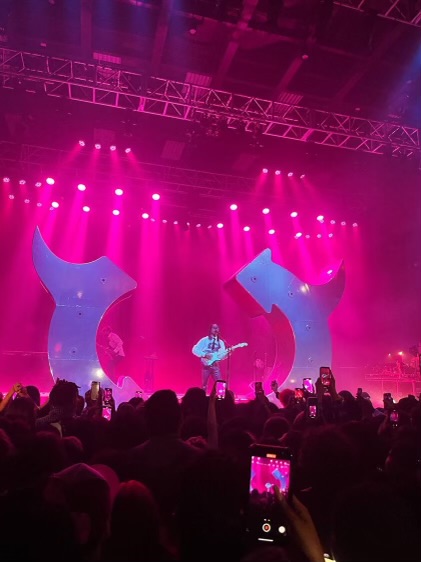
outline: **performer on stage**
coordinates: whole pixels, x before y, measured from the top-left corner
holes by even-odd
[[[200,339],[192,348],[192,353],[201,359],[202,363],[202,387],[206,393],[208,381],[210,376],[216,381],[220,376],[219,360],[225,358],[226,348],[225,343],[220,337],[220,330],[218,324],[212,324],[209,335]]]
[[[115,333],[112,330],[110,326],[105,326],[102,331],[102,334],[104,341],[103,347],[109,358],[107,365],[107,373],[110,377],[114,378],[118,375],[117,370],[119,364],[124,360],[125,356],[123,344],[123,340]]]

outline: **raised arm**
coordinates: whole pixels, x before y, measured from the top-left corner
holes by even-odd
[[[5,409],[15,393],[19,392],[19,391],[22,387],[22,383],[15,383],[0,403],[0,412],[1,412]]]

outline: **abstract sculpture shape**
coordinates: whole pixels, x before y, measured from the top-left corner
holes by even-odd
[[[117,386],[101,368],[96,349],[96,338],[99,325],[107,309],[120,298],[136,288],[137,284],[130,276],[125,273],[108,258],[103,256],[93,262],[78,264],[67,262],[59,258],[48,248],[37,226],[34,234],[33,245],[33,262],[40,279],[55,301],[56,307],[51,320],[48,341],[48,355],[52,376],[75,382],[84,392],[89,389],[92,380],[99,380],[102,387],[111,387],[117,401],[127,400],[135,395],[135,391],[140,389],[132,379],[124,376]]]
[[[292,332],[295,344],[291,370],[283,373],[284,381],[290,373],[298,377],[316,377],[320,366],[330,366],[332,359],[332,347],[328,319],[331,313],[338,304],[343,293],[345,285],[345,269],[342,262],[335,273],[325,285],[308,285],[288,270],[272,261],[271,249],[266,249],[229,280],[226,286],[235,299],[248,309],[250,316],[264,315],[273,328],[277,351],[273,371],[280,372],[280,367],[283,361],[279,351],[285,338],[286,323]]]

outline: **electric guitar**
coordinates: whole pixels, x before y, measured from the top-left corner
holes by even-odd
[[[202,363],[206,366],[211,366],[216,362],[222,360],[226,358],[230,352],[236,349],[248,346],[248,343],[243,342],[227,348],[226,349],[208,353],[206,356],[201,358]]]

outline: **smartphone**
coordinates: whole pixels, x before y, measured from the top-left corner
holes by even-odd
[[[216,383],[216,398],[219,400],[225,399],[226,393],[227,384],[226,381],[222,380],[217,380]]]
[[[361,396],[363,391],[361,387],[358,387],[357,390],[357,396]]]
[[[286,519],[275,497],[273,486],[276,485],[283,494],[289,499],[291,490],[292,456],[290,449],[284,447],[260,445],[256,444],[250,447],[250,464],[249,497],[247,513],[247,530],[250,537],[254,540],[272,543],[285,543],[288,533]]]
[[[329,391],[331,383],[331,371],[330,367],[320,367],[319,374],[320,378],[323,388],[324,393],[329,393]]]
[[[102,409],[102,417],[108,420],[109,421],[111,420],[112,412],[112,408],[108,406],[104,406]]]
[[[302,388],[295,388],[295,398],[296,402],[302,402],[304,399],[304,389]]]
[[[99,394],[100,382],[96,381],[92,381],[91,384],[91,400],[95,401],[96,400],[98,399]]]
[[[399,412],[396,410],[392,410],[390,413],[390,418],[389,418],[392,425],[396,427],[398,425],[399,421]]]
[[[318,401],[317,397],[308,397],[306,405],[306,413],[308,417],[312,419],[316,419],[318,416]]]
[[[112,388],[104,388],[104,402],[109,402],[111,401],[113,397],[112,392]]]
[[[303,388],[306,392],[310,394],[314,394],[315,392],[314,384],[313,383],[311,378],[303,378]]]
[[[263,388],[263,384],[261,381],[257,381],[254,383],[255,391],[255,395],[262,394],[264,393]]]

